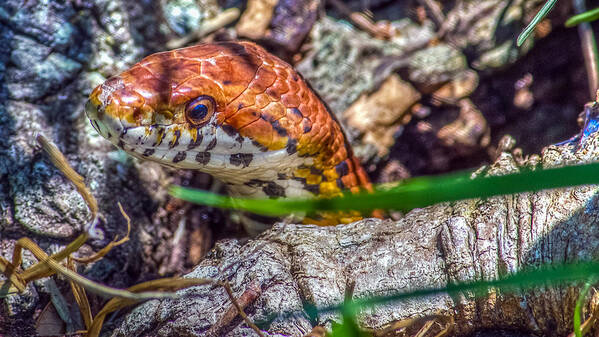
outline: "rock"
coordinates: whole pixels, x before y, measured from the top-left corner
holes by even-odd
[[[398,75],[392,74],[381,85],[379,89],[369,95],[362,95],[343,113],[348,125],[353,128],[360,131],[363,136],[364,143],[373,145],[377,148],[379,157],[383,157],[389,152],[389,148],[394,144],[395,139],[394,134],[401,125],[406,124],[410,119],[409,117],[410,107],[420,99],[420,93],[413,88],[409,83],[400,79]],[[354,149],[359,153],[359,147],[355,145]]]
[[[263,38],[271,21],[275,7],[279,1],[277,0],[249,0],[247,3],[246,8],[235,27],[238,35],[242,37],[246,37],[254,40]]]

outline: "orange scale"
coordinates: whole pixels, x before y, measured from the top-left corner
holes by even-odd
[[[171,62],[167,65],[167,69],[162,70],[161,73],[162,73],[169,77],[169,80],[174,87],[187,80],[192,77],[200,75],[200,64],[198,61],[186,60],[182,60],[178,62]]]
[[[274,131],[270,123],[260,118],[255,121],[243,127],[238,129],[239,134],[244,137],[248,137],[269,149],[270,149],[273,142],[273,133]]]
[[[289,108],[294,107],[298,107],[301,103],[301,101],[299,97],[294,93],[287,93],[281,96],[281,100],[285,106]]]
[[[289,91],[289,88],[288,81],[285,80],[280,77],[277,77],[277,80],[273,83],[272,87],[277,90],[280,94],[283,94]]]
[[[300,124],[304,118],[304,112],[309,109],[303,104],[299,104],[301,105],[294,109],[300,110],[298,114],[298,112],[291,109],[287,109],[286,111],[287,115],[287,119],[288,118],[294,122],[294,124]]]
[[[262,66],[258,70],[253,77],[253,79],[249,85],[250,91],[254,92],[259,93],[263,92],[275,82],[277,76],[272,69],[268,67]]]
[[[251,108],[246,108],[238,111],[231,117],[226,119],[224,123],[233,127],[238,130],[249,125],[250,124],[260,119],[260,112],[255,109]]]
[[[284,117],[278,120],[279,126],[285,129],[289,138],[296,139],[300,135],[298,131],[297,125],[291,120],[288,118]]]
[[[285,116],[285,109],[283,105],[279,102],[271,102],[271,103],[265,106],[262,110],[263,114],[267,114],[273,118],[272,120],[277,120]]]
[[[307,90],[302,90],[300,94],[301,99],[306,102],[309,101],[311,95],[310,94]]]
[[[182,83],[177,87],[175,88],[170,96],[169,106],[175,107],[188,102],[200,96],[205,95],[212,97],[216,104],[216,110],[221,111],[225,109],[227,101],[225,95],[220,87],[216,82],[201,76],[196,76]]]
[[[287,81],[290,93],[296,93],[300,88],[297,82],[290,80],[291,81]]]
[[[287,79],[289,78],[289,74],[287,70],[286,69],[279,66],[275,66],[274,69],[274,70],[279,77],[286,80]]]
[[[220,84],[225,95],[230,101],[242,93],[252,81],[259,65],[254,63],[249,60],[225,57],[219,57],[212,59],[212,62],[207,61],[202,63],[201,74]]]
[[[355,175],[353,174],[349,174],[342,177],[341,176],[341,181],[342,181],[345,187],[349,188],[355,193],[353,189],[352,188],[356,187],[358,184],[358,182]],[[357,191],[359,192],[359,187]]]
[[[256,104],[256,95],[248,94],[242,94],[242,95],[228,105],[238,106],[236,107],[240,109],[248,107],[254,107]]]
[[[273,101],[277,101],[280,100],[281,96],[281,92],[280,92],[275,88],[273,86],[269,86],[265,91],[266,94],[271,97]]]
[[[255,107],[259,109],[261,109],[265,107],[271,103],[271,101],[268,94],[263,93],[255,96]]]
[[[131,124],[135,124],[139,125],[139,116],[136,116],[135,111],[138,110],[131,107],[127,106],[120,105],[122,106],[119,106],[118,112],[120,119],[125,121]]]

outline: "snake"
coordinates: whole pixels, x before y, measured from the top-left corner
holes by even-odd
[[[371,182],[356,156],[339,122],[331,111],[309,84],[291,65],[254,43],[245,41],[205,43],[150,55],[118,75],[108,79],[93,90],[85,106],[86,114],[96,132],[133,157],[157,162],[170,167],[198,170],[207,173],[226,184],[229,195],[244,197],[328,198],[342,196],[345,192],[356,193],[372,190]],[[360,213],[348,211],[340,212],[332,211],[304,217],[303,222],[327,225],[352,222],[363,218]]]

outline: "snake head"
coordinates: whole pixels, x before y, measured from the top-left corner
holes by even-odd
[[[340,126],[321,101],[299,74],[288,64],[250,42],[227,42],[199,45],[150,55],[121,74],[110,79],[93,90],[86,106],[86,113],[96,131],[117,146],[134,156],[181,168],[196,169],[209,173],[229,184],[241,195],[274,196],[337,195],[341,188],[353,188],[367,179],[364,174],[357,178],[354,173],[358,168]]]

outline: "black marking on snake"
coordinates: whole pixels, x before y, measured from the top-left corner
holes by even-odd
[[[275,121],[273,116],[268,114],[260,114],[260,119],[261,119],[269,123],[273,123]]]
[[[228,135],[232,137],[236,135],[238,133],[236,129],[233,127],[229,125],[222,125],[221,127],[224,132]]]
[[[292,76],[292,78],[294,81],[298,81],[299,80],[299,76],[298,78],[297,74],[294,73]]]
[[[286,129],[281,126],[278,120],[274,121],[271,124],[274,130],[281,136],[287,136],[287,132]]]
[[[349,169],[348,165],[346,161],[342,161],[342,162],[336,165],[335,168],[337,173],[341,178],[349,173]]]
[[[235,140],[239,143],[241,143],[239,144],[243,143],[243,138],[239,133]]]
[[[107,132],[107,136],[108,138],[112,138],[112,134],[108,131]]]
[[[265,146],[254,140],[252,140],[252,144],[258,148],[261,152],[265,152],[268,151],[268,148]]]
[[[238,153],[236,154],[232,154],[230,157],[230,163],[235,166],[241,166],[244,168],[249,166],[253,159],[253,154],[249,153]]]
[[[222,82],[224,85],[228,85],[232,83],[230,80],[223,80],[223,82]]]
[[[301,118],[303,118],[304,117],[300,110],[297,108],[295,107],[290,109],[291,113]]]
[[[305,117],[302,121],[304,134],[305,133],[307,133],[311,131],[312,129],[312,123],[307,119]]]
[[[121,139],[119,139],[117,146],[122,149],[124,150],[125,145],[124,144],[123,140]]]
[[[314,167],[315,166],[310,166],[309,169],[310,169],[310,173],[314,175],[322,175],[323,171]]]
[[[240,109],[244,108],[244,104],[243,103],[239,103],[238,108],[238,110],[242,110]]]
[[[196,154],[195,160],[198,162],[205,165],[210,161],[210,158],[211,156],[209,152],[200,152]]]
[[[269,182],[263,180],[257,179],[252,179],[244,183],[246,185],[252,187],[259,187],[263,186]]]
[[[277,178],[280,180],[284,180],[288,179],[288,176],[286,174],[282,173],[277,173]]]
[[[154,154],[155,153],[155,149],[149,148],[147,149],[143,152],[143,156],[150,156]]]
[[[303,188],[310,192],[314,194],[319,194],[320,192],[320,186],[316,184],[305,184]]]
[[[301,177],[297,177],[295,176],[290,179],[298,181],[304,185],[306,185],[306,178]]]
[[[159,139],[158,141],[153,143],[152,147],[155,147],[160,145],[164,139],[163,134],[164,136],[164,128],[158,128],[157,135],[157,139]]]
[[[345,189],[345,187],[344,183],[343,183],[341,178],[337,178],[336,181],[337,186],[341,189]]]
[[[286,146],[286,150],[289,155],[291,155],[297,152],[297,140],[289,138]]]
[[[281,186],[271,181],[272,182],[267,182],[267,183],[262,189],[265,194],[271,197],[284,197],[286,196],[285,191],[285,189]]]
[[[187,149],[190,150],[194,149],[195,148],[201,144],[203,139],[203,135],[200,132],[199,127],[196,131],[196,140],[194,141],[192,140],[188,145]]]
[[[181,133],[181,131],[179,130],[175,130],[174,132],[173,139],[169,144],[169,148],[171,149],[179,145],[179,140]]]
[[[216,147],[217,139],[215,138],[214,137],[208,145],[206,149],[206,151],[210,151],[210,150],[214,149],[215,145]]]
[[[172,160],[174,162],[172,163],[177,163],[185,159],[187,155],[188,154],[184,151],[179,151]]]

